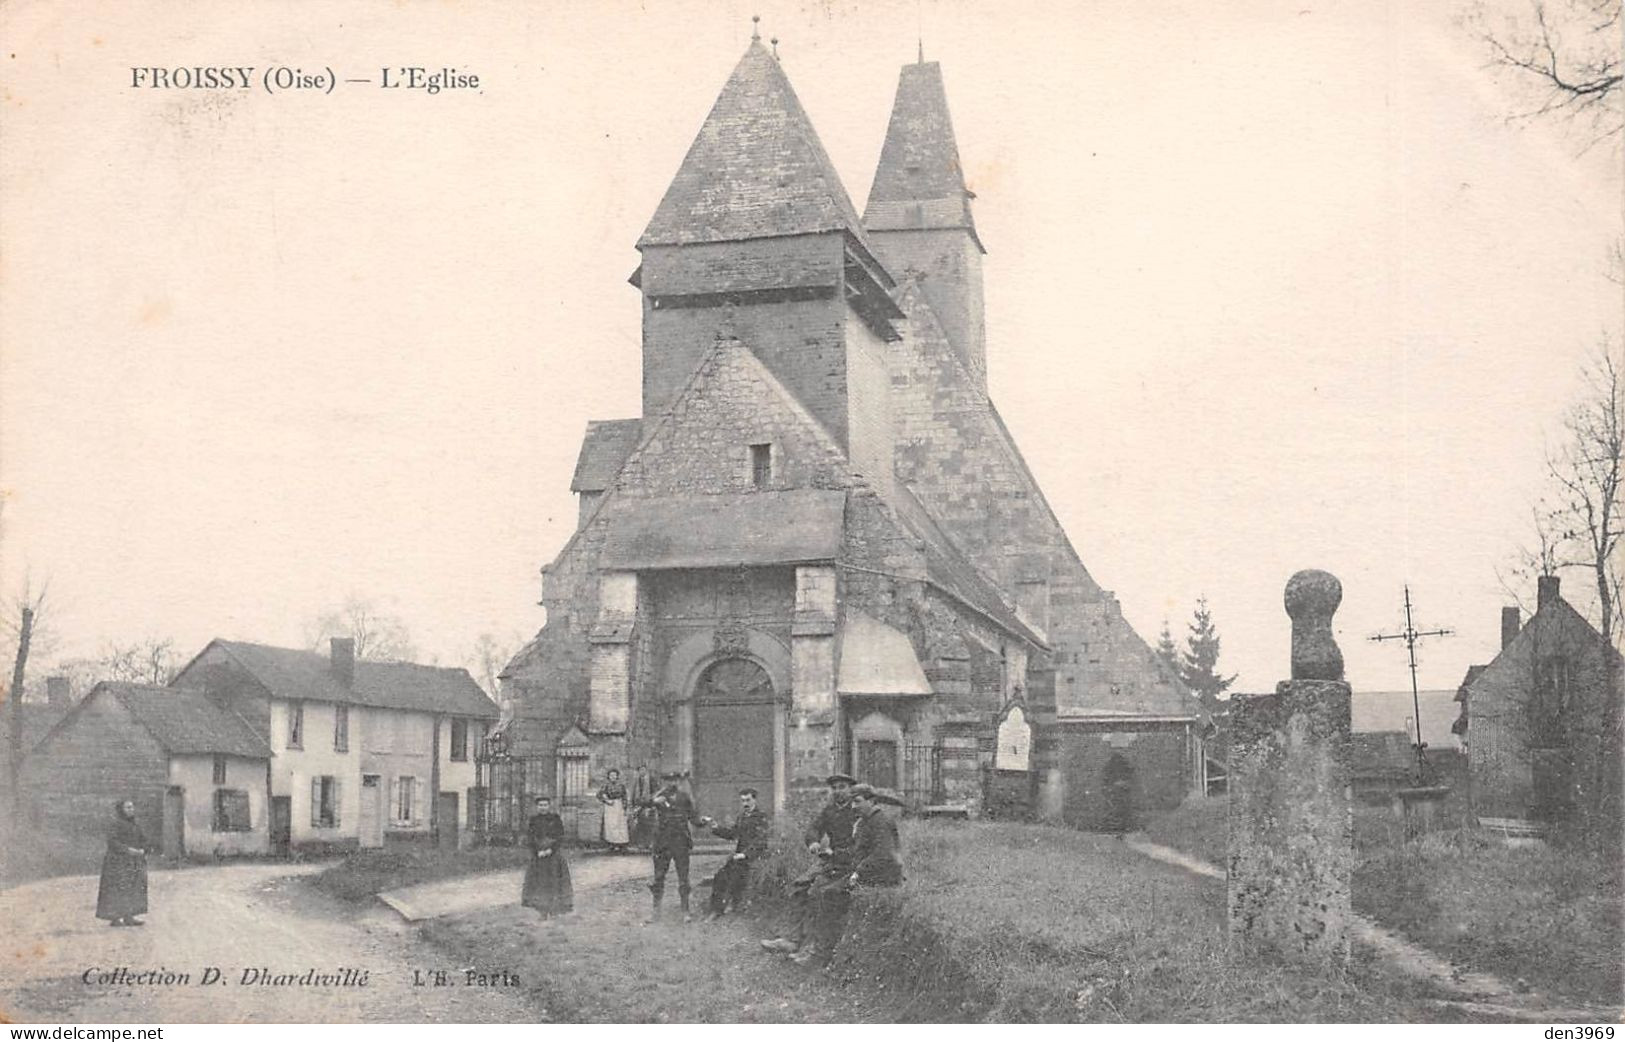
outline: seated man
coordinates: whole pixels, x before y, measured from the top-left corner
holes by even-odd
[[[707,922],[724,914],[725,904],[731,905],[737,912],[749,881],[750,867],[768,852],[770,832],[770,818],[757,806],[758,794],[754,788],[743,788],[739,793],[741,812],[730,827],[711,823],[711,831],[720,838],[736,840],[736,850],[715,875],[707,917]]]
[[[783,936],[759,942],[765,950],[784,954],[796,953],[811,934],[817,915],[817,892],[824,886],[841,883],[850,873],[857,813],[851,803],[850,796],[855,779],[843,773],[835,773],[826,778],[830,791],[830,799],[804,833],[803,838],[810,853],[820,858],[819,866],[793,880],[791,887],[792,908],[790,928]]]
[[[799,963],[814,961],[819,965],[828,964],[843,933],[853,890],[861,886],[896,886],[902,884],[903,876],[897,825],[882,810],[874,789],[865,783],[852,787],[851,802],[857,814],[852,871],[843,878],[819,888],[816,893],[816,922],[812,945],[804,946],[790,958]]]

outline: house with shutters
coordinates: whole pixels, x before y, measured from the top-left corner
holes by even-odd
[[[333,638],[329,654],[220,639],[212,641],[177,674],[170,687],[204,692],[211,703],[238,715],[266,745],[269,757],[264,784],[264,824],[270,849],[377,847],[389,840],[423,840],[455,847],[469,842],[471,823],[481,812],[474,765],[475,752],[499,714],[496,706],[465,670],[357,659],[353,639]]]
[[[608,768],[690,771],[701,810],[730,806],[738,786],[753,785],[777,811],[820,800],[825,776],[837,768],[902,792],[911,805],[1036,814],[1088,827],[1105,819],[1107,778],[1147,805],[1176,805],[1200,778],[1205,717],[1182,683],[1162,666],[1078,556],[990,396],[982,282],[985,247],[974,219],[938,62],[905,65],[864,213],[852,204],[777,56],[754,37],[722,89],[640,239],[634,285],[642,311],[642,415],[589,423],[570,489],[579,496],[578,528],[542,574],[546,625],[503,671],[503,691],[515,709],[502,746],[533,765],[527,785],[583,807]],[[1018,344],[1004,344],[1005,362],[1020,365]]]
[[[230,707],[213,701],[201,691],[123,682],[100,682],[38,741],[23,764],[31,825],[91,858],[103,846],[115,802],[132,800],[137,820],[154,851],[169,856],[219,856],[268,852],[268,781],[272,752],[264,736]]]
[[[1517,606],[1502,609],[1500,651],[1489,663],[1470,667],[1456,695],[1461,708],[1454,729],[1466,745],[1471,809],[1481,822],[1512,830],[1586,821],[1585,814],[1604,810],[1603,826],[1617,831],[1619,825],[1621,772],[1620,720],[1625,711],[1624,663],[1619,649],[1608,645],[1596,628],[1561,596],[1558,576],[1538,577],[1536,611],[1525,623]]]

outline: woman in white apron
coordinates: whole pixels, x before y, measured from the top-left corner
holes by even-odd
[[[597,798],[602,806],[601,840],[609,846],[612,853],[625,853],[630,841],[628,821],[628,798],[627,789],[620,779],[620,772],[616,769],[609,769],[605,785],[597,792]]]

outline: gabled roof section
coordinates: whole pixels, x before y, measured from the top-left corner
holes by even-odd
[[[927,576],[932,585],[993,621],[1001,627],[1041,648],[1049,648],[1047,640],[1023,620],[1005,599],[994,582],[960,551],[929,511],[907,487],[899,484],[892,495],[881,497],[892,507],[898,518],[923,544]]]
[[[403,662],[355,661],[353,684],[345,685],[332,671],[329,657],[315,652],[218,639],[210,645],[221,647],[244,669],[254,676],[274,697],[289,700],[308,700],[492,719],[499,716],[498,706],[482,691],[465,669],[437,667]]]
[[[969,204],[974,194],[966,187],[939,63],[924,61],[902,67],[891,117],[864,216],[866,226],[877,231],[919,228],[965,228],[981,249]]]
[[[173,755],[215,754],[264,759],[272,755],[270,748],[251,726],[232,710],[219,706],[200,690],[119,682],[101,682],[86,699],[100,695],[117,699],[166,751]]]
[[[638,444],[642,422],[640,418],[589,421],[570,487],[571,492],[600,492],[607,488],[631,452]]]
[[[810,121],[777,59],[754,38],[728,79],[637,245],[641,247],[844,231],[868,246],[860,219]]]

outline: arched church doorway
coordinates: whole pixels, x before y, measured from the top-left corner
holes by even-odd
[[[694,692],[693,769],[695,798],[701,812],[725,821],[736,812],[738,789],[749,786],[757,789],[764,804],[772,806],[774,788],[774,728],[776,713],[774,689],[767,673],[759,664],[744,658],[726,658],[713,663],[701,673]]]

